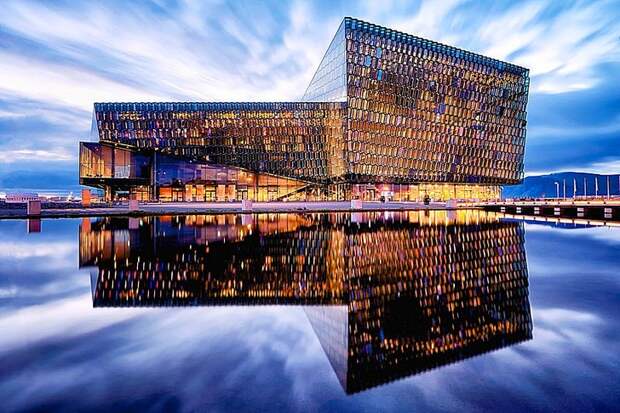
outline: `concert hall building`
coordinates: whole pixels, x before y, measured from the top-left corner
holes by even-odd
[[[517,184],[522,180],[526,129],[526,111],[529,83],[528,69],[348,17],[343,21],[302,98],[295,102],[263,102],[95,103],[90,142],[80,142],[80,184],[103,189],[107,200],[123,198],[166,201],[297,200],[376,200],[382,197],[398,200],[419,200],[428,195],[435,200],[458,199],[492,199],[500,197],[501,185]]]

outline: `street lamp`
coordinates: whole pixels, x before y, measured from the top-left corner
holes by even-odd
[[[555,183],[556,189],[556,198],[560,199],[559,198],[559,182],[556,181]]]

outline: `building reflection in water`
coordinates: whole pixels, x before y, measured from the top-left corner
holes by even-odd
[[[80,266],[95,266],[91,276],[93,306],[148,306],[301,304],[339,380],[347,393],[353,393],[430,369],[530,339],[532,335],[523,223],[503,220],[480,211],[408,211],[392,212],[179,216],[169,217],[84,219],[80,227]]]
[[[41,219],[39,218],[29,218],[31,219],[27,219],[27,232],[30,233],[40,233],[41,231]]]

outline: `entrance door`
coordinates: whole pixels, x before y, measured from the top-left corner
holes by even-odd
[[[222,184],[218,184],[216,188],[216,199],[218,202],[222,202],[226,200],[226,185]]]
[[[248,199],[248,190],[247,186],[237,186],[236,191],[236,199],[237,201],[246,200]]]
[[[206,186],[205,189],[205,194],[204,194],[206,203],[207,202],[215,202],[216,200],[216,187],[214,186]]]
[[[172,188],[172,201],[175,202],[183,202],[184,198],[184,188]]]

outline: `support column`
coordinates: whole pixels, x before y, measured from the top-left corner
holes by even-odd
[[[154,150],[153,154],[151,170],[151,178],[150,176],[151,184],[151,200],[155,201],[158,200],[157,187],[157,152],[155,151]]]
[[[114,191],[111,185],[105,185],[104,188],[104,201],[107,202],[112,202],[114,197]]]

